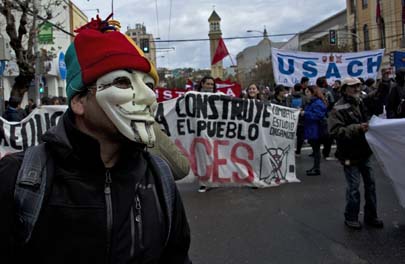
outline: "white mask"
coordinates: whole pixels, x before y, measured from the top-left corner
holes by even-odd
[[[150,83],[154,84],[154,80],[147,74],[142,72],[136,71],[130,72],[123,70],[117,70],[104,75],[97,80],[96,85],[97,85],[96,100],[105,113],[121,133],[129,139],[136,142],[145,144],[148,146],[153,146],[155,139],[155,135],[152,126],[154,122],[154,118],[151,113],[150,107],[156,100],[155,93],[145,83]]]

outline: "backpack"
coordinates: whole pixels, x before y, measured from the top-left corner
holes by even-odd
[[[42,205],[50,193],[50,188],[46,188],[52,184],[54,165],[53,159],[48,154],[46,143],[42,143],[26,150],[17,178],[14,193],[14,198],[16,207],[17,231],[17,241],[22,245],[27,244],[30,239],[41,210]],[[161,187],[163,194],[163,198],[168,220],[167,223],[167,233],[165,246],[170,238],[176,192],[176,189],[173,176],[169,166],[164,160],[157,156],[147,153],[147,159],[152,166],[152,170],[158,173],[162,177],[155,177],[156,185]]]

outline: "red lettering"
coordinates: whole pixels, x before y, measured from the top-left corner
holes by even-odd
[[[240,142],[239,142],[232,147],[231,154],[231,161],[235,164],[240,164],[246,167],[249,176],[242,178],[237,172],[233,172],[232,175],[234,182],[241,183],[252,183],[254,179],[254,171],[251,165],[247,160],[239,158],[237,155],[237,152],[238,148],[245,148],[247,152],[249,161],[254,159],[254,152],[252,148],[247,144]]]
[[[200,182],[201,181],[208,181],[210,178],[212,171],[212,165],[207,165],[205,169],[205,175],[199,175],[198,172],[198,166],[197,161],[196,154],[198,154],[197,149],[197,144],[202,144],[205,148],[206,153],[209,158],[210,154],[211,156],[212,148],[208,139],[204,138],[194,138],[190,147],[191,160],[192,159],[193,160],[192,164],[194,165],[193,171],[195,175],[195,176],[199,177]],[[208,159],[202,159],[205,160],[210,160]]]
[[[231,179],[229,178],[220,178],[219,175],[219,166],[222,165],[226,165],[227,163],[227,159],[224,158],[220,159],[219,157],[219,153],[218,148],[219,150],[219,145],[221,145],[225,146],[229,145],[229,141],[227,140],[214,140],[214,150],[213,171],[212,180],[213,182],[226,183],[231,181]]]

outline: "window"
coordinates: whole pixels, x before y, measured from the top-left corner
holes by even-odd
[[[350,0],[350,13],[353,14],[354,13],[356,8],[355,3],[356,0]]]
[[[363,29],[364,39],[364,50],[370,50],[370,43],[369,34],[368,25],[366,25],[368,24],[364,25]]]
[[[365,9],[368,7],[368,0],[362,0],[362,8]]]
[[[386,48],[386,43],[385,39],[386,37],[385,27],[385,23],[383,18],[381,18],[380,27],[380,36],[381,44],[381,48]]]

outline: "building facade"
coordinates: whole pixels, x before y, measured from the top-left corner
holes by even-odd
[[[349,51],[351,48],[350,43],[351,35],[348,31],[347,22],[347,13],[345,9],[327,18],[305,30],[295,35],[280,48],[285,50],[318,52],[337,51]],[[337,36],[337,42],[335,46],[330,46],[329,41],[329,30],[336,30]]]
[[[28,91],[24,96],[23,100],[23,104],[30,98],[39,100],[41,97],[66,96],[65,88],[66,68],[64,62],[64,54],[72,41],[73,29],[87,23],[87,18],[70,0],[63,0],[60,5],[51,6],[51,10],[54,17],[48,21],[53,24],[48,24],[48,29],[46,29],[50,35],[49,41],[38,41],[37,49],[38,51],[38,64],[39,66],[37,70],[40,88],[41,93],[35,89],[39,89],[33,81]],[[5,62],[5,68],[1,77],[1,100],[8,100],[15,78],[19,75],[19,71],[14,50],[8,47],[9,60]],[[51,0],[38,0],[37,3],[39,7],[39,15],[46,18],[46,11],[42,7],[46,6]],[[4,16],[0,15],[0,21],[1,31],[5,32],[5,20]],[[43,29],[43,25],[47,22],[39,20],[38,29],[40,35]],[[15,16],[16,26],[18,27],[21,14],[16,11]],[[3,32],[3,36],[7,44],[10,40],[7,34]],[[53,25],[58,25],[59,29],[56,27]]]
[[[273,42],[269,39],[266,28],[263,32],[263,39],[256,45],[245,48],[243,51],[238,53],[236,58],[237,62],[237,77],[238,81],[243,87],[247,87],[251,81],[257,81],[252,78],[252,73],[257,68],[260,63],[269,63],[271,60],[271,47],[279,48],[286,43],[282,42]]]
[[[390,68],[389,59],[389,52],[402,49],[405,47],[402,42],[404,38],[402,12],[402,0],[346,0],[347,8],[347,23],[349,32],[352,34],[351,44],[354,51],[372,50],[379,49],[385,49],[385,53],[382,64],[382,68]],[[377,4],[379,4],[379,16],[377,9]]]
[[[209,24],[209,34],[208,34],[210,41],[210,65],[217,49],[219,41],[222,36],[220,25],[221,18],[219,16],[214,10],[210,16],[208,20]],[[214,78],[218,78],[223,79],[223,77],[224,73],[222,60],[211,66],[211,76]]]
[[[125,34],[135,41],[138,47],[142,48],[142,43],[146,40],[149,44],[149,52],[144,52],[145,56],[155,65],[156,65],[156,48],[154,40],[153,34],[147,33],[146,28],[143,24],[136,24],[134,28],[127,27],[127,32],[126,30]]]

